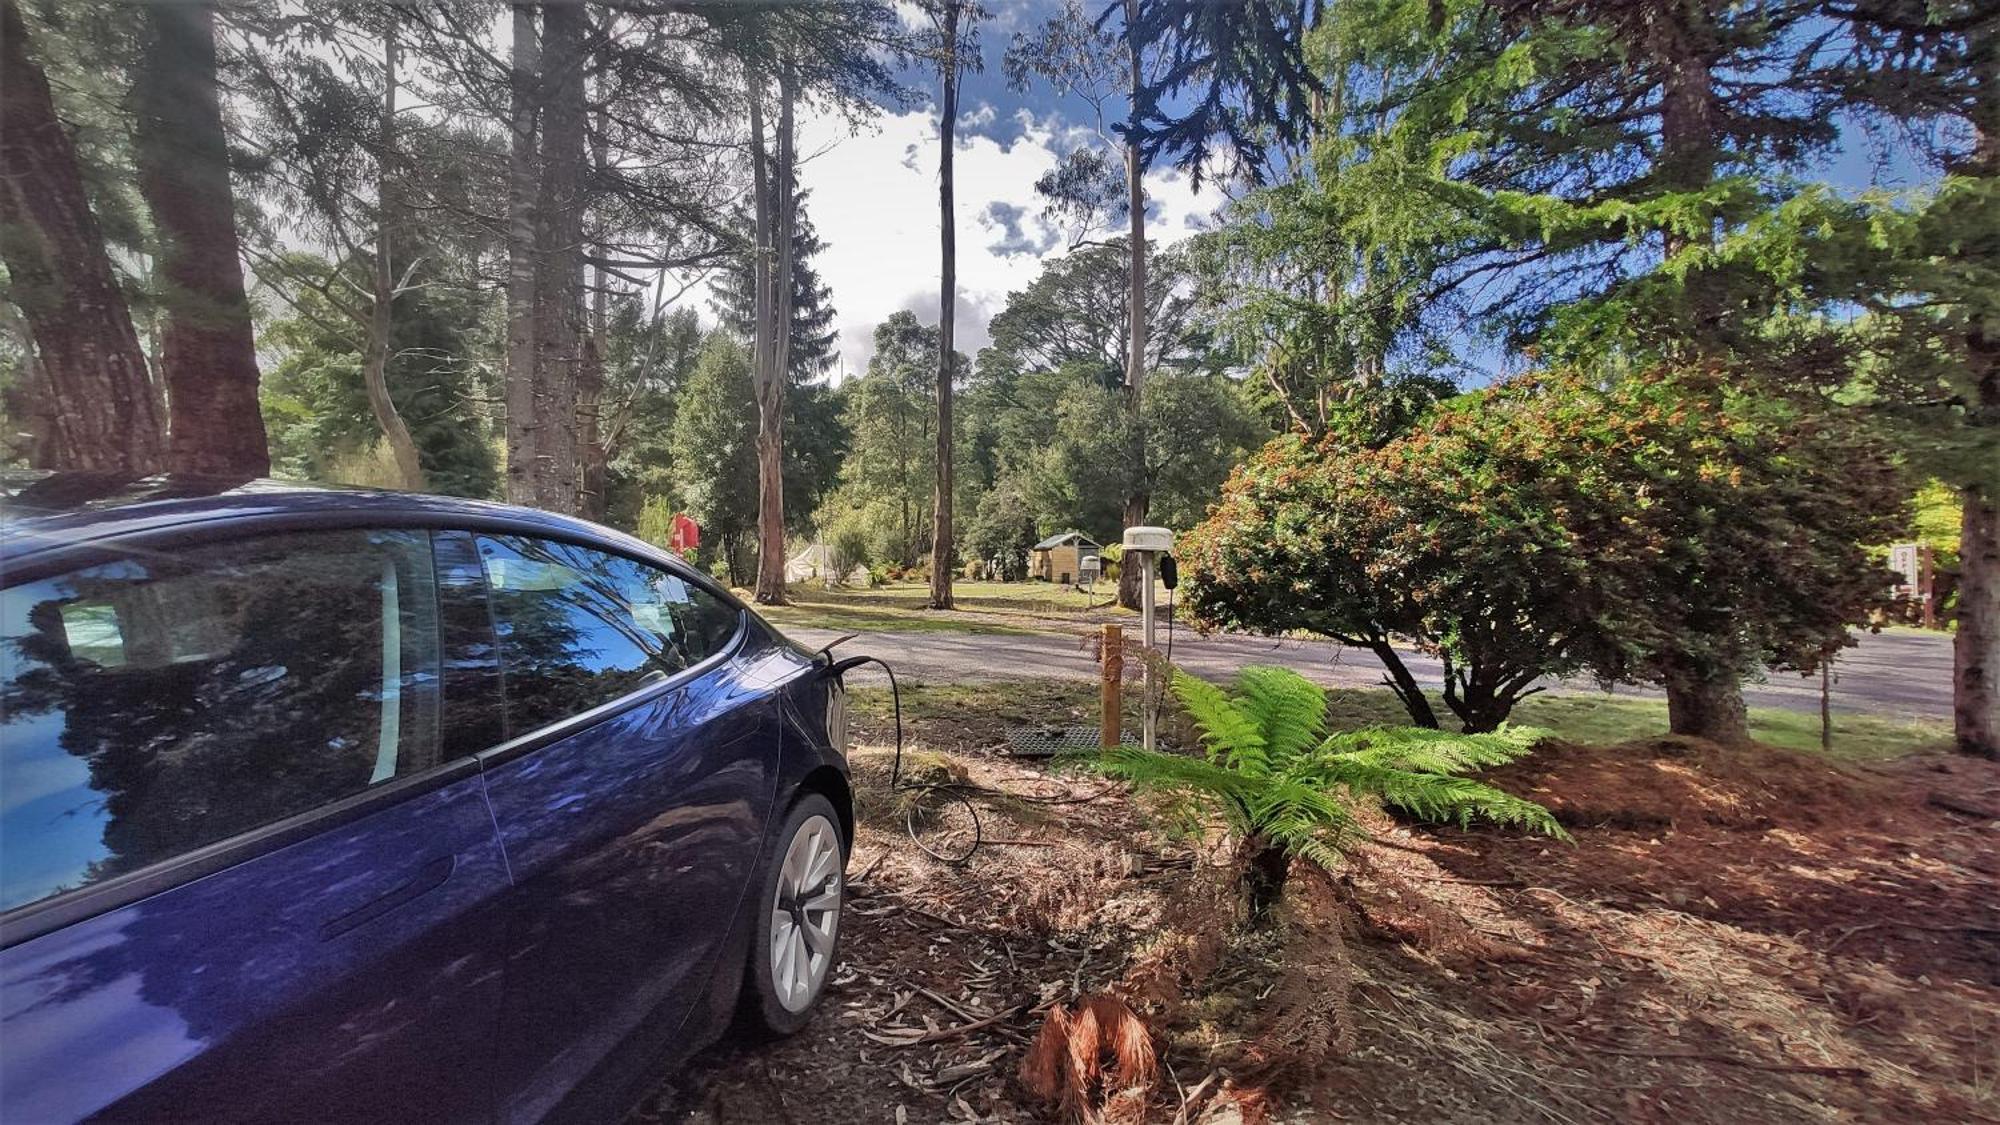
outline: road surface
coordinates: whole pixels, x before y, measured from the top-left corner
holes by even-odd
[[[949,632],[869,632],[841,645],[843,653],[871,653],[891,663],[905,682],[975,682],[1025,678],[1097,679],[1098,673],[1086,638],[1056,634],[1010,635]],[[1949,722],[1951,711],[1951,641],[1947,634],[1898,631],[1863,636],[1837,659],[1831,703],[1839,711]],[[1226,678],[1247,664],[1288,665],[1328,687],[1373,687],[1382,683],[1382,666],[1366,650],[1344,649],[1329,642],[1224,635],[1202,636],[1184,629],[1174,635],[1173,660],[1205,678]],[[1819,706],[1819,678],[1779,672],[1743,686],[1748,704],[1812,712]],[[1413,674],[1432,691],[1441,690],[1442,668],[1436,659],[1404,649],[1403,658]],[[816,649],[841,635],[839,631],[793,626],[782,630],[791,638]],[[1615,694],[1640,698],[1661,698],[1654,689],[1620,686]],[[1567,692],[1596,692],[1594,683],[1579,681],[1554,685]]]

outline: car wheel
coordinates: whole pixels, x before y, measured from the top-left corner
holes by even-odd
[[[830,976],[837,954],[847,849],[834,808],[824,796],[809,792],[794,804],[778,836],[760,881],[755,937],[749,961],[745,1011],[763,1031],[787,1036],[805,1025]]]

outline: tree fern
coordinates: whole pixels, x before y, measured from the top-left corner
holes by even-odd
[[[1487,734],[1454,734],[1430,729],[1374,727],[1327,735],[1325,729],[1326,700],[1324,691],[1288,668],[1244,668],[1231,692],[1177,670],[1173,678],[1174,692],[1201,733],[1205,758],[1121,746],[1102,753],[1100,768],[1145,787],[1175,792],[1221,814],[1245,847],[1253,916],[1266,912],[1278,893],[1289,858],[1300,857],[1327,867],[1338,860],[1341,849],[1362,835],[1351,802],[1376,801],[1423,818],[1467,825],[1481,821],[1568,838],[1545,808],[1460,774],[1516,760],[1545,735],[1532,727],[1505,727]]]

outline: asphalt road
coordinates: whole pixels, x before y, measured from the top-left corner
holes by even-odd
[[[1086,638],[1063,635],[1007,635],[948,632],[870,632],[842,644],[843,653],[871,653],[891,663],[905,682],[986,682],[1022,678],[1096,679],[1098,675]],[[1950,721],[1952,646],[1948,635],[1898,631],[1861,636],[1836,660],[1831,705],[1839,711]],[[1206,678],[1226,678],[1247,664],[1288,665],[1328,687],[1370,687],[1382,683],[1382,667],[1370,652],[1317,642],[1232,635],[1202,636],[1184,629],[1174,635],[1173,660]],[[1747,703],[1814,713],[1819,706],[1819,678],[1779,672],[1744,686]],[[1414,675],[1432,690],[1441,690],[1442,670],[1438,660],[1406,650],[1402,656]],[[837,631],[793,626],[783,631],[795,640],[816,648],[843,634]],[[1648,688],[1618,687],[1615,694],[1656,699],[1661,693]],[[1568,692],[1595,692],[1600,689],[1588,681],[1551,685]]]

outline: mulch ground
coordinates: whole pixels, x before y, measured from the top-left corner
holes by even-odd
[[[1342,906],[1315,958],[1340,959],[1342,1033],[1323,1058],[1297,1058],[1258,1040],[1305,979],[1285,948],[1239,939],[1173,1009],[1146,1013],[1161,1051],[1162,1075],[1140,1113],[1155,1121],[1674,1121],[2000,1121],[2000,821],[1980,813],[2000,802],[2000,766],[1935,756],[1848,771],[1791,751],[1660,740],[1606,748],[1551,744],[1491,779],[1554,810],[1576,842],[1376,821],[1376,839],[1327,884]],[[919,776],[971,796],[986,842],[964,866],[938,862],[913,844],[905,825],[914,802],[919,837],[947,852],[969,818],[938,794],[884,796],[885,755],[856,756],[864,802],[839,973],[814,1024],[774,1046],[725,1039],[635,1109],[631,1122],[1053,1121],[1025,1092],[1016,1074],[1047,1009],[1124,983],[1184,918],[1187,889],[1213,873],[1214,851],[1166,835],[1123,787],[979,751],[913,754]]]

